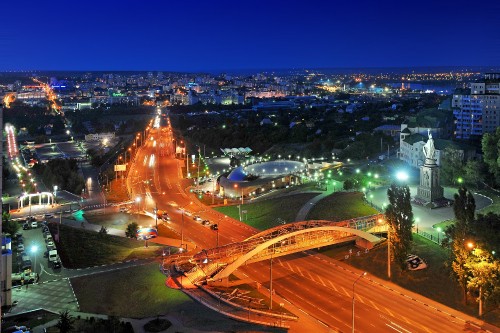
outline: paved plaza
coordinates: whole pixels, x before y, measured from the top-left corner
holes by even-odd
[[[18,303],[7,313],[12,314],[21,313],[35,309],[42,308],[53,311],[58,312],[66,310],[75,311],[79,310],[78,304],[69,280],[67,277],[59,280],[37,284],[30,285],[16,288],[13,288],[12,293],[12,301]]]

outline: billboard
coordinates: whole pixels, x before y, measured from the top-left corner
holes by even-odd
[[[122,171],[126,171],[126,164],[118,164],[114,166],[114,170],[115,172]]]
[[[156,229],[151,227],[144,227],[139,229],[138,229],[136,233],[136,236],[138,240],[146,240],[157,237],[158,235],[158,233]]]

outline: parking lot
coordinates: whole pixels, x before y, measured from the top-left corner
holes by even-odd
[[[55,222],[54,217],[45,218],[44,216],[39,216],[34,220],[20,220],[19,223],[21,228],[13,239],[13,273],[22,273],[30,270],[38,275],[40,281],[46,280],[49,276],[60,275],[62,268],[54,268],[48,263],[48,251],[56,249],[55,241],[49,231],[44,232],[46,222]]]

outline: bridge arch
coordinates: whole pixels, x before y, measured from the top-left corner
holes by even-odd
[[[256,246],[251,250],[240,256],[234,261],[227,265],[212,278],[214,280],[218,280],[225,279],[244,263],[255,262],[266,259],[268,256],[272,257],[276,257],[302,251],[308,249],[326,245],[334,244],[339,239],[344,237],[337,238],[330,243],[326,242],[310,244],[299,248],[294,252],[286,251],[286,253],[281,253],[278,248],[271,248],[271,251],[267,250],[274,245],[280,243],[285,240],[309,233],[332,232],[338,232],[343,233],[346,235],[355,235],[364,239],[373,244],[380,242],[380,238],[367,232],[346,227],[334,226],[321,226],[319,227],[303,229],[283,234],[264,241]],[[266,250],[271,254],[262,257],[258,260],[251,260],[255,255]],[[255,240],[255,235],[250,239]]]

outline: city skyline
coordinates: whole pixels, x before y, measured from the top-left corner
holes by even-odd
[[[342,3],[338,4],[311,2],[304,6],[290,1],[285,6],[275,1],[254,2],[244,7],[237,7],[225,1],[214,3],[196,3],[189,7],[179,3],[161,3],[109,2],[105,3],[87,2],[78,8],[56,1],[42,6],[34,2],[8,3],[8,11],[13,14],[5,17],[0,37],[0,71],[21,70],[132,70],[200,71],[248,70],[262,68],[320,68],[458,66],[494,66],[500,64],[500,53],[494,14],[500,6],[492,1],[481,3],[481,7],[462,2],[443,1],[438,4],[422,1],[419,6],[386,0],[383,4],[365,3]],[[473,41],[474,47],[467,47]]]

